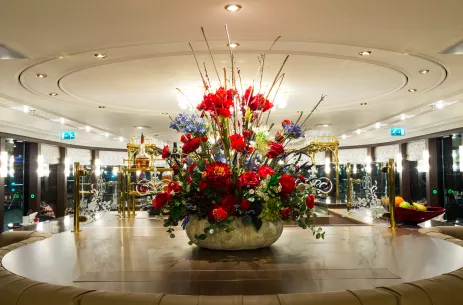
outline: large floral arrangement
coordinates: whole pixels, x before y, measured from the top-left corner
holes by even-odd
[[[285,158],[289,152],[284,149],[288,143],[303,136],[302,128],[308,117],[300,124],[302,112],[296,122],[284,120],[276,131],[272,130],[274,126],[265,126],[274,104],[269,98],[271,92],[277,92],[283,76],[281,72],[287,57],[268,92],[261,92],[260,86],[238,89],[237,80],[240,76],[240,71],[234,68],[234,57],[230,48],[232,65],[231,78],[221,80],[217,73],[221,85],[213,91],[208,75],[199,71],[204,84],[204,97],[197,107],[195,114],[180,114],[171,120],[170,127],[180,133],[181,150],[165,146],[162,151],[162,157],[167,160],[174,171],[173,179],[167,186],[165,191],[156,195],[153,201],[154,208],[168,211],[168,217],[164,224],[171,237],[175,237],[174,227],[181,223],[183,229],[192,217],[207,218],[210,224],[203,234],[194,237],[200,241],[219,231],[230,232],[234,230],[234,220],[253,225],[258,232],[264,221],[282,221],[294,222],[304,229],[309,228],[317,238],[324,238],[324,233],[321,228],[316,229],[313,225],[315,200],[313,187],[300,172],[297,166],[283,163]],[[260,58],[261,80],[265,59],[265,53]]]

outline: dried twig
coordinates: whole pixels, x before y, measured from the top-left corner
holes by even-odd
[[[323,101],[326,96],[327,95],[321,95],[321,97],[317,104],[315,106],[304,121],[302,123],[300,126],[302,128],[306,122],[317,108],[322,101]]]
[[[221,80],[216,66],[215,63],[210,47],[203,27],[201,27],[201,30],[204,38],[210,55],[212,60],[215,71],[219,81],[220,84],[221,82]]]

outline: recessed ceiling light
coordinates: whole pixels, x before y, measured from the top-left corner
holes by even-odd
[[[49,95],[53,97],[58,96],[58,94],[56,93],[49,93]]]
[[[162,115],[168,115],[168,112],[161,112]]]
[[[408,91],[412,93],[417,91],[417,89],[408,89]]]
[[[422,74],[426,74],[430,72],[430,70],[424,69],[423,70],[419,70],[419,73]]]
[[[41,78],[46,78],[47,76],[48,75],[43,73],[40,73],[36,74],[36,77]]]
[[[109,133],[107,131],[104,135],[105,137],[109,137]]]
[[[59,120],[60,124],[65,124],[65,119],[64,118],[60,118]]]
[[[235,12],[239,11],[242,7],[241,5],[235,4],[229,4],[225,6],[225,9],[230,12]]]
[[[105,106],[98,106],[99,109],[105,109]]]
[[[445,105],[444,105],[442,100],[440,101],[438,101],[435,105],[435,106],[437,109],[441,109],[445,107]]]
[[[91,128],[89,126],[85,126],[85,128],[86,132],[90,132]]]
[[[366,106],[368,104],[365,102],[360,103],[361,106]]]
[[[344,133],[341,137],[342,139],[346,139],[347,137]]]
[[[123,137],[119,137],[119,141],[122,142],[124,141],[124,138]]]
[[[379,122],[378,121],[375,125],[376,130],[377,129],[381,128],[382,124]]]
[[[28,106],[23,106],[23,112],[25,113],[29,113],[30,109]]]
[[[358,134],[361,134],[362,130],[361,132],[361,129],[360,129],[356,130],[357,135]]]
[[[331,125],[329,124],[317,124],[316,127],[328,127]]]
[[[107,57],[107,55],[102,53],[97,53],[93,55],[97,58],[98,58],[102,59]]]
[[[369,56],[371,53],[371,51],[362,51],[358,53],[360,54],[358,55],[365,56]]]
[[[401,114],[400,118],[401,120],[405,120],[407,118],[405,114]]]
[[[236,48],[240,46],[240,44],[238,43],[231,43],[226,45],[231,47],[229,48]]]

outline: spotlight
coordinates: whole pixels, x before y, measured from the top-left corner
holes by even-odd
[[[240,10],[241,10],[242,6],[237,4],[229,4],[225,6],[225,9],[230,12],[236,12]]]

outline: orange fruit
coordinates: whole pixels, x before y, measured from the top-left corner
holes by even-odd
[[[404,199],[402,197],[398,196],[396,196],[395,199],[395,205],[396,207],[400,205],[401,202],[404,202]]]

